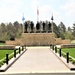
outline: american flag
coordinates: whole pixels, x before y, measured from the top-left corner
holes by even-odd
[[[39,15],[39,11],[37,7],[37,15]]]

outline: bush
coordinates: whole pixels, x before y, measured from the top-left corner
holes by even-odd
[[[72,61],[74,60],[70,57],[69,56],[69,61],[73,62]]]
[[[15,38],[13,37],[10,38],[11,41],[15,41]]]
[[[72,64],[75,64],[75,60],[72,60]]]
[[[0,40],[0,43],[5,43],[5,41]]]

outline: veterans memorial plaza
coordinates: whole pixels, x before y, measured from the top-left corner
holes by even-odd
[[[74,71],[71,71],[69,67],[62,62],[60,58],[59,60],[59,56],[58,58],[52,50],[51,51],[50,44],[57,45],[55,44],[67,43],[67,44],[71,42],[68,40],[64,40],[57,38],[56,40],[54,33],[49,29],[48,31],[44,30],[45,26],[44,26],[41,34],[39,30],[40,29],[37,25],[36,34],[34,31],[32,26],[31,29],[31,33],[27,31],[27,26],[25,32],[26,33],[22,33],[22,37],[19,39],[15,39],[15,41],[6,41],[6,44],[9,45],[13,45],[17,46],[20,45],[18,46],[26,45],[26,49],[27,49],[21,56],[17,61],[16,59],[16,63],[15,61],[5,72],[0,72],[0,74],[8,74],[6,75],[11,74],[18,74],[16,75],[21,74],[21,75],[24,74],[28,75],[26,74],[33,75],[41,75],[42,73],[46,75],[49,74],[53,75],[55,73],[63,73],[61,74],[65,73],[69,73],[68,75],[74,74]],[[45,74],[46,73],[48,74]]]

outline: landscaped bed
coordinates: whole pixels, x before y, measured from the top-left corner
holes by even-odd
[[[6,61],[6,54],[10,55],[8,57],[9,60],[14,57],[14,50],[0,50],[0,68]],[[18,51],[17,49],[16,54],[19,53],[19,49]]]
[[[75,58],[75,48],[63,48],[62,51],[66,53],[67,52],[69,52],[70,56],[73,56],[71,57]]]
[[[62,56],[66,58],[66,54],[68,51],[69,55],[69,61],[73,64],[75,64],[75,48],[63,48],[61,50],[62,52]]]
[[[0,60],[4,58],[6,55],[6,54],[10,54],[14,52],[14,50],[0,50]]]
[[[14,53],[13,54],[14,50],[0,50],[0,68],[6,61],[6,54],[9,54],[9,59],[11,59],[13,57]]]

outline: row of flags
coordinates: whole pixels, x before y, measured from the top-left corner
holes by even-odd
[[[37,16],[39,16],[39,10],[37,6]],[[24,15],[23,14],[22,21],[26,20],[25,19]],[[51,20],[55,20],[53,18],[53,13],[51,19]]]

